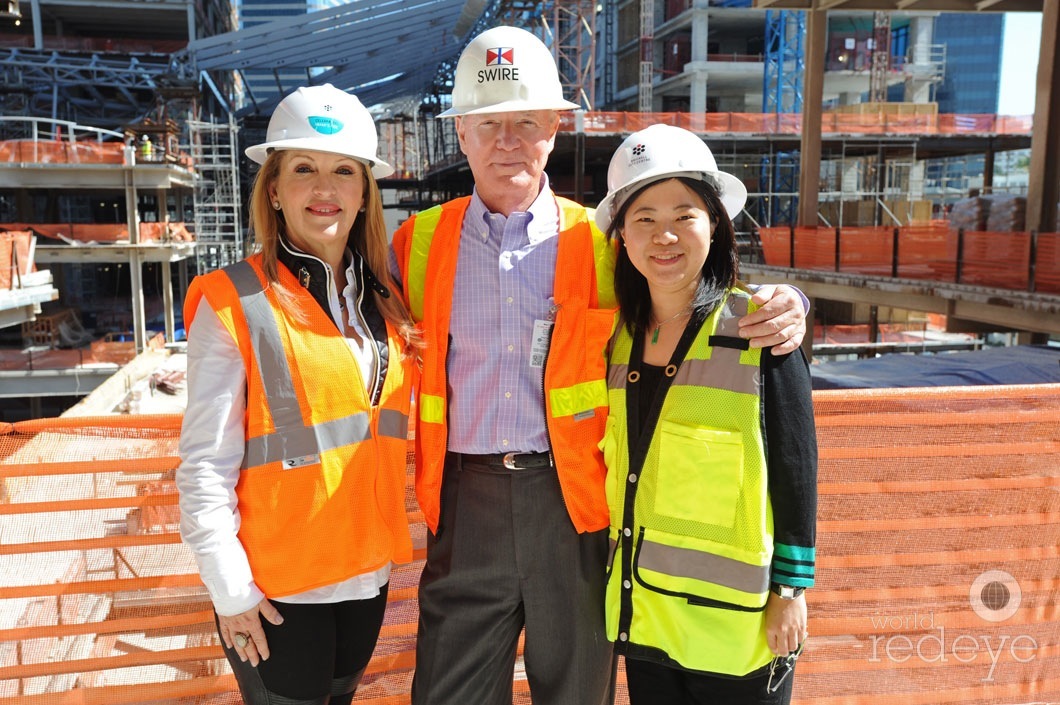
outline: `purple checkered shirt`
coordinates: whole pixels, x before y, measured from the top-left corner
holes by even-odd
[[[448,360],[449,412],[449,450],[462,453],[538,452],[549,450],[545,418],[542,368],[530,366],[531,340],[535,320],[547,320],[554,286],[560,210],[544,176],[540,193],[527,212],[513,212],[509,217],[489,212],[477,193],[473,194],[462,225],[450,328],[451,341]]]

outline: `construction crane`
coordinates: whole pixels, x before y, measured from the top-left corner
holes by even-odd
[[[878,103],[887,102],[887,95],[888,91],[887,80],[890,64],[891,17],[889,12],[876,11],[873,16],[873,34],[871,52],[869,102]]]

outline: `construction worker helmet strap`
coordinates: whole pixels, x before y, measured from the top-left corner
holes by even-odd
[[[376,179],[391,175],[395,169],[377,157],[378,141],[375,124],[369,112],[356,97],[329,84],[318,86],[301,87],[283,99],[277,106],[269,122],[265,142],[245,149],[247,157],[259,164],[264,164],[271,150],[315,150],[347,156],[367,164]]]
[[[715,187],[730,219],[738,215],[746,202],[747,192],[743,183],[733,175],[719,170],[712,152],[699,136],[684,129],[668,125],[657,124],[631,134],[621,144],[611,159],[607,175],[608,193],[596,209],[595,220],[600,230],[607,232],[614,218],[631,195],[651,183],[669,178],[684,177],[706,181]]]
[[[451,117],[480,113],[510,112],[536,110],[559,110],[578,109],[579,105],[564,99],[555,60],[547,46],[533,34],[520,28],[502,26],[487,30],[473,39],[460,55],[455,72],[451,107],[438,117]]]

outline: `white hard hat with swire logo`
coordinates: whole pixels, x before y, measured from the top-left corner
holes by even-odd
[[[312,150],[344,155],[355,159],[369,166],[374,178],[383,178],[392,174],[394,169],[376,156],[378,141],[375,124],[369,112],[356,97],[329,84],[318,86],[301,87],[280,101],[269,122],[266,135],[266,142],[246,148],[246,156],[259,164],[264,164],[271,150]]]
[[[556,65],[551,53],[542,41],[528,31],[513,27],[495,27],[476,36],[461,53],[455,72],[451,107],[438,117],[452,117],[471,114],[539,110],[566,110],[579,108],[577,104],[564,99]]]
[[[606,233],[614,218],[631,195],[643,187],[664,179],[683,177],[706,181],[714,185],[730,219],[738,215],[746,202],[747,192],[745,185],[733,175],[720,171],[709,147],[694,133],[671,125],[656,124],[627,136],[611,159],[607,175],[608,193],[596,209],[595,222]]]

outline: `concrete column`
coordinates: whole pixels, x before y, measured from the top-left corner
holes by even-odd
[[[1060,2],[1043,4],[1041,42],[1037,72],[1035,108],[1031,146],[1030,177],[1027,197],[1026,228],[1043,232],[1055,232],[1057,227],[1057,202],[1060,191],[1060,164],[1057,156],[1060,152],[1060,89],[1056,86],[1060,77]]]
[[[805,71],[803,113],[803,127],[800,149],[798,225],[812,228],[818,224],[818,193],[820,182],[822,106],[825,45],[827,37],[827,14],[825,10],[812,9],[806,11]]]
[[[909,30],[910,46],[910,54],[903,98],[905,102],[925,103],[930,101],[931,87],[939,73],[939,67],[935,64],[932,50],[934,26],[934,15],[914,15],[910,20]]]
[[[692,12],[691,63],[685,64],[684,73],[691,74],[690,91],[690,104],[689,111],[694,114],[706,113],[708,76],[707,65],[707,51],[709,20],[707,0],[694,0]]]
[[[175,325],[174,296],[172,280],[172,264],[167,261],[160,263],[162,274],[163,301],[165,336],[166,342],[170,343],[175,341]]]

